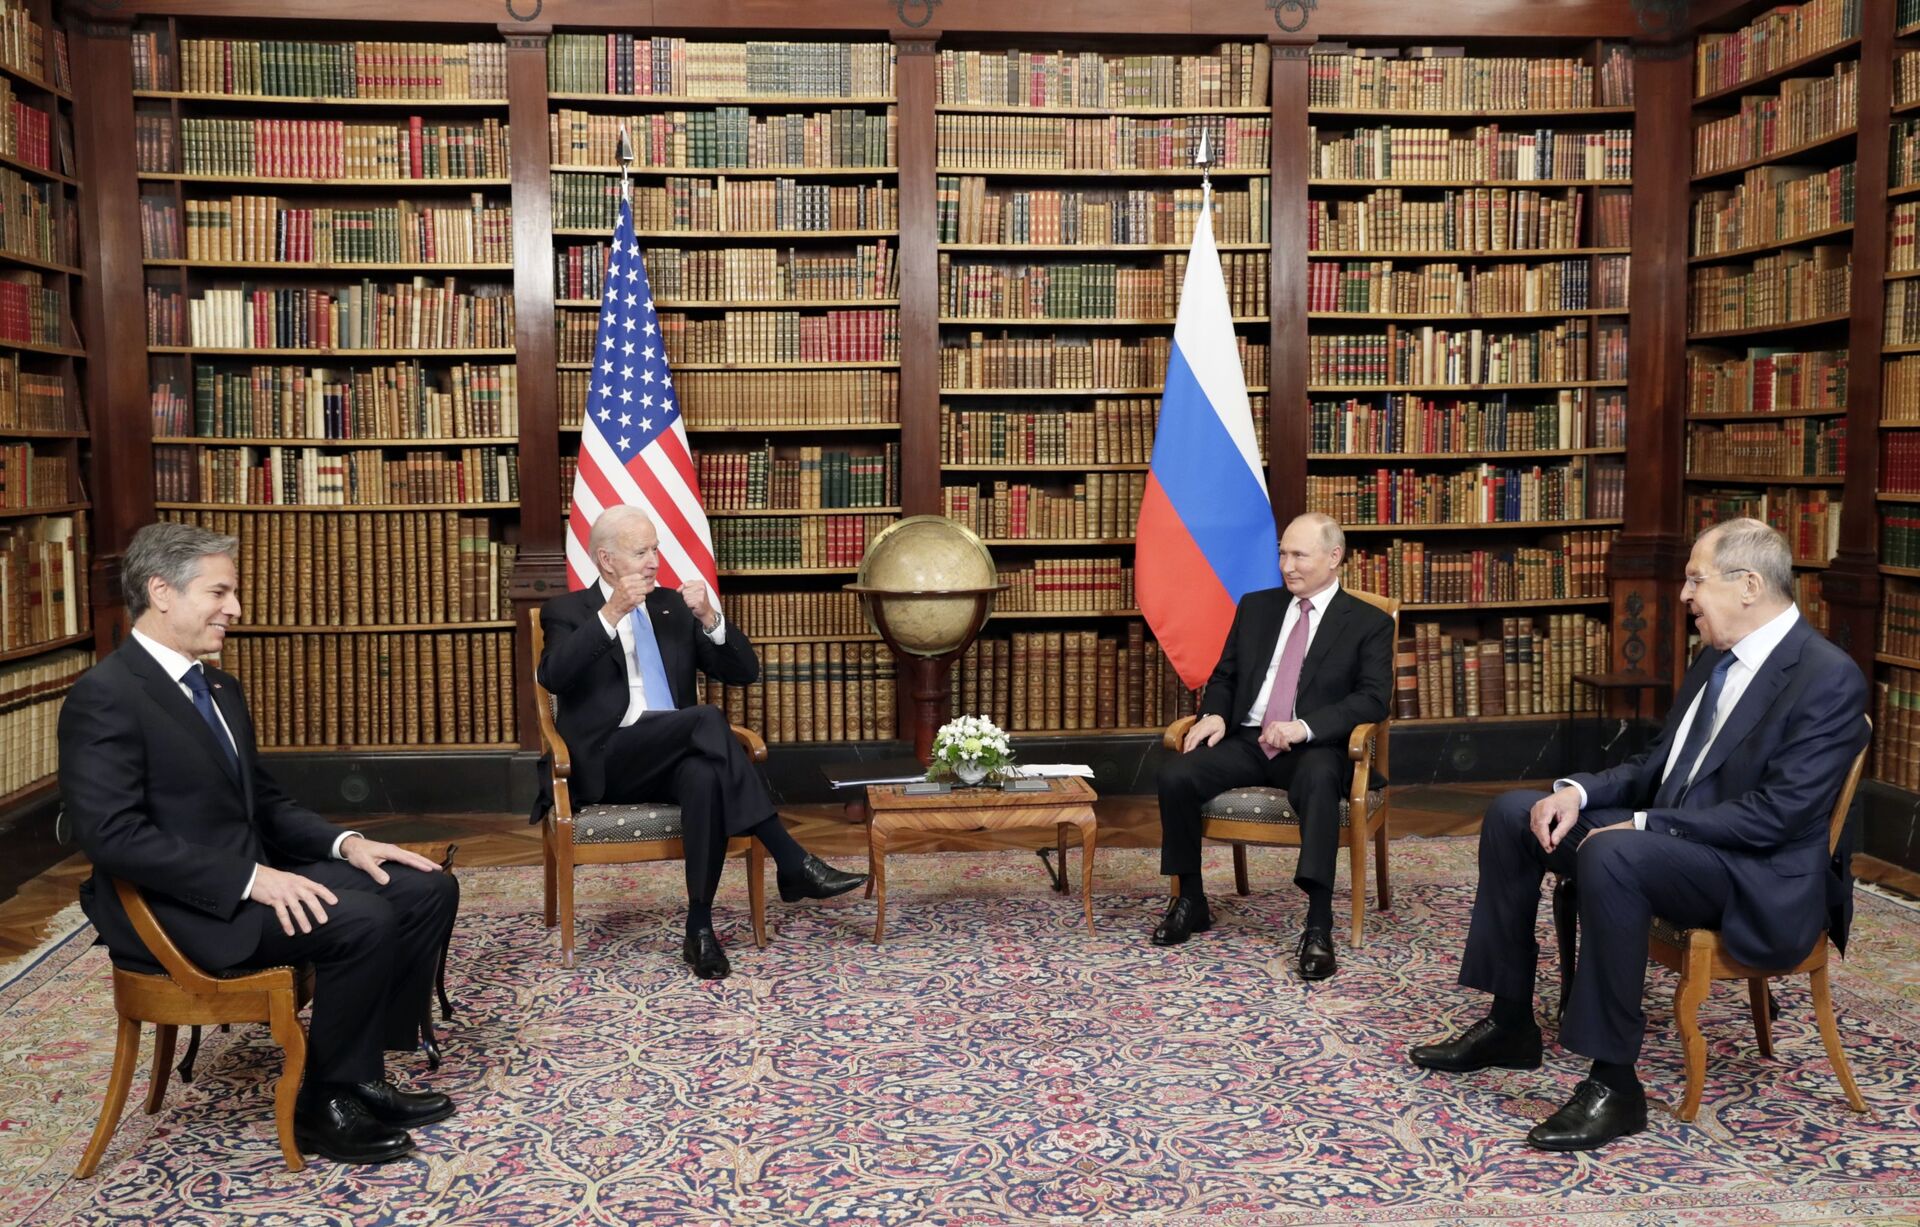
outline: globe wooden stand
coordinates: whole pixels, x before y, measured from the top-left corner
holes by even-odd
[[[994,598],[1008,586],[1003,584],[979,588],[909,591],[889,590],[849,583],[844,588],[860,595],[879,634],[898,660],[910,661],[912,673],[913,727],[914,756],[925,766],[931,762],[933,740],[938,727],[945,722],[946,705],[950,697],[949,667],[967,651],[988,618]],[[918,654],[903,648],[889,625],[886,608],[894,601],[971,598],[975,606],[967,630],[956,647],[935,655]]]

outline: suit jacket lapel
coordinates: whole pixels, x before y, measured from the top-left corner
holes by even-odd
[[[1338,590],[1329,601],[1321,626],[1314,630],[1312,640],[1300,674],[1296,694],[1302,694],[1335,643],[1343,635],[1348,619],[1346,602],[1352,599],[1342,590]]]
[[[237,786],[240,782],[228,755],[222,751],[214,739],[214,732],[201,716],[194,704],[180,688],[179,684],[169,677],[156,659],[130,636],[119,650],[128,654],[127,665],[139,676],[150,695],[199,743],[206,754],[229,781]]]
[[[251,738],[241,736],[242,730],[249,727],[250,719],[236,689],[225,686],[210,674],[208,678],[213,699],[228,727],[239,768],[240,780],[248,814],[252,814],[253,806]]]
[[[1694,776],[1695,786],[1719,767],[1741,744],[1757,725],[1787,682],[1791,669],[1797,665],[1805,639],[1812,632],[1809,624],[1802,617],[1768,657],[1710,743]]]

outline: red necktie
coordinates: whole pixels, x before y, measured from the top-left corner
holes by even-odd
[[[1293,719],[1297,687],[1308,645],[1312,607],[1310,598],[1299,598],[1299,616],[1283,648],[1273,684],[1260,720],[1261,729],[1275,721]],[[1278,750],[1262,745],[1262,752],[1270,759],[1277,755]]]

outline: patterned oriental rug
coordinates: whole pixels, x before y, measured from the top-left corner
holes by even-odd
[[[449,1062],[431,1078],[418,1058],[389,1059],[404,1083],[444,1088],[462,1105],[453,1120],[418,1131],[415,1156],[384,1168],[282,1167],[272,1134],[269,1084],[280,1058],[262,1026],[208,1034],[195,1083],[175,1086],[157,1117],[140,1113],[145,1073],[96,1179],[71,1181],[107,1084],[113,1032],[107,959],[76,923],[0,987],[0,1223],[601,1224],[1413,1224],[1913,1223],[1920,1214],[1920,913],[1862,891],[1854,954],[1835,973],[1844,1038],[1872,1118],[1849,1113],[1819,1043],[1804,982],[1782,988],[1776,1062],[1755,1056],[1744,991],[1721,985],[1702,1013],[1712,1046],[1705,1104],[1690,1126],[1656,1109],[1648,1132],[1591,1155],[1549,1156],[1526,1149],[1521,1135],[1568,1096],[1585,1063],[1551,1045],[1545,1069],[1454,1078],[1413,1071],[1405,1048],[1469,1022],[1484,1006],[1452,985],[1471,900],[1472,841],[1396,842],[1396,907],[1326,983],[1307,988],[1289,970],[1300,913],[1289,851],[1254,850],[1254,895],[1217,895],[1216,930],[1169,952],[1145,944],[1164,897],[1151,851],[1101,854],[1094,937],[1079,922],[1079,903],[1050,893],[1033,855],[1016,851],[894,857],[887,944],[871,945],[872,904],[858,897],[773,910],[778,936],[765,952],[750,946],[740,871],[730,866],[719,913],[736,974],[720,984],[697,983],[677,962],[682,877],[678,864],[581,871],[581,965],[562,971],[538,919],[539,869],[467,870],[451,982],[460,1015],[444,1029]],[[1653,1094],[1678,1099],[1683,1077],[1669,1011],[1672,981],[1656,968],[1648,990],[1652,1027],[1643,1073]],[[1225,850],[1216,850],[1209,881],[1230,893]]]

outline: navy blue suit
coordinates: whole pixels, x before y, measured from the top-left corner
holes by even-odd
[[[1678,726],[1724,653],[1708,648],[1690,668],[1662,734],[1645,752],[1607,771],[1570,776],[1588,795],[1578,823],[1551,855],[1529,830],[1529,809],[1544,793],[1523,790],[1504,794],[1490,806],[1481,832],[1479,885],[1460,983],[1514,999],[1531,1000],[1537,954],[1534,931],[1541,879],[1547,870],[1577,876],[1582,939],[1574,988],[1562,1022],[1561,1043],[1595,1059],[1631,1063],[1638,1053],[1645,1020],[1641,1009],[1649,920],[1656,914],[1684,926],[1716,928],[1730,957],[1753,966],[1774,967],[1796,964],[1827,931],[1844,950],[1852,884],[1845,857],[1830,857],[1827,840],[1832,807],[1852,759],[1866,742],[1866,681],[1852,659],[1799,619],[1769,655],[1703,754],[1689,791],[1678,807],[1652,807]],[[1588,833],[1631,818],[1636,810],[1647,811],[1646,831],[1613,831],[1589,840]]]

